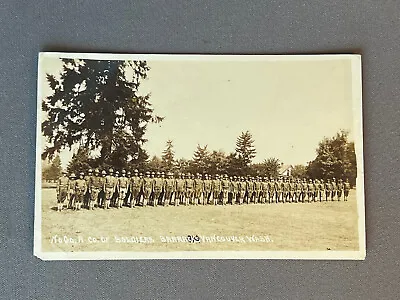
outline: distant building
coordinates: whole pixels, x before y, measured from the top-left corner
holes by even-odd
[[[282,164],[279,169],[278,172],[279,172],[279,176],[291,176],[291,174],[293,167],[292,165],[286,165]]]

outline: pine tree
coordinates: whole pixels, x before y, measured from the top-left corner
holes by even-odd
[[[170,171],[174,168],[175,162],[174,156],[175,154],[173,148],[172,140],[168,140],[166,143],[166,149],[163,151],[162,156],[162,167],[164,171]]]
[[[254,141],[250,132],[246,131],[247,132],[242,132],[240,136],[237,138],[236,145],[236,153],[239,160],[243,169],[248,169],[248,168],[256,154],[256,150],[254,146]]]
[[[192,168],[191,168],[193,173],[204,173],[208,170],[210,162],[209,159],[209,152],[207,148],[209,146],[205,145],[206,146],[202,147],[198,144],[196,149],[193,155],[192,164]]]
[[[138,164],[146,160],[148,156],[142,147],[146,140],[144,136],[148,122],[160,122],[162,118],[155,116],[149,99],[150,95],[139,95],[138,90],[142,80],[147,78],[147,74],[150,69],[145,61],[84,60],[80,59],[62,59],[63,68],[60,74],[60,79],[51,74],[47,74],[47,81],[54,94],[42,100],[42,109],[46,114],[47,118],[42,123],[42,132],[50,145],[42,153],[42,158],[50,158],[61,150],[67,148],[71,149],[75,145],[79,145],[89,151],[100,151],[101,155],[98,160],[98,165],[113,165],[119,168],[124,167],[133,160]]]

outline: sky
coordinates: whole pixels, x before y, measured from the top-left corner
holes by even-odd
[[[154,109],[154,113],[165,118],[160,124],[149,124],[145,137],[149,140],[145,146],[150,156],[161,155],[169,138],[173,141],[176,158],[191,158],[198,144],[202,146],[207,145],[209,150],[221,150],[227,153],[234,152],[237,137],[243,132],[248,130],[252,134],[257,152],[253,162],[261,162],[265,159],[275,157],[285,164],[305,164],[315,158],[317,145],[325,137],[331,137],[341,129],[348,130],[352,140],[353,130],[353,116],[351,60],[347,59],[303,60],[230,60],[219,61],[202,58],[202,61],[188,60],[147,60],[150,68],[147,79],[143,81],[140,91],[141,94],[151,93],[150,101]],[[41,84],[40,97],[47,96],[51,93],[44,79],[45,73],[58,74],[62,65],[58,59],[48,58],[42,62],[40,76]],[[72,152],[64,151],[60,155],[64,168],[72,156]]]

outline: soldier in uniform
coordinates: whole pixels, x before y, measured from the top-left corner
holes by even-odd
[[[74,173],[72,173],[69,178],[68,193],[68,204],[67,208],[72,208],[72,210],[75,206],[76,190],[76,177]]]
[[[341,179],[338,180],[337,189],[337,197],[338,201],[341,201],[341,199],[343,192],[344,187],[343,180]]]
[[[332,178],[332,184],[331,182],[332,186],[331,197],[331,201],[334,201],[334,199],[337,193],[337,187],[336,178]]]
[[[312,179],[309,179],[308,188],[308,202],[312,202],[316,199],[314,198],[315,196],[315,187],[314,183]]]
[[[90,168],[88,171],[88,175],[84,176],[84,178],[87,184],[87,191],[84,197],[83,206],[85,208],[90,209],[89,204],[90,206],[91,192],[91,186],[94,175],[93,177],[93,170]]]
[[[101,173],[101,177],[103,185],[103,189],[99,192],[98,201],[98,207],[104,207],[105,205],[105,201],[106,195],[105,197],[106,191],[105,186],[106,176],[107,174],[105,170],[104,169]]]
[[[116,183],[111,200],[110,206],[117,207],[118,207],[119,191],[119,171],[115,171],[114,174],[113,179],[114,179]]]
[[[118,195],[117,208],[122,208],[124,202],[125,202],[128,192],[129,183],[129,179],[126,176],[126,171],[124,168],[121,172],[121,177],[118,178]]]
[[[260,203],[261,189],[261,185],[259,176],[256,176],[254,179],[254,202],[256,205],[259,201]]]
[[[236,203],[238,199],[239,188],[239,184],[238,177],[234,175],[231,181],[231,205],[236,204]]]
[[[217,173],[212,181],[213,199],[213,205],[218,205],[222,188],[221,185],[221,181],[219,180],[219,176]]]
[[[212,199],[212,182],[208,175],[209,174],[205,174],[204,187],[203,201],[203,205],[208,205],[210,200]]]
[[[253,182],[251,177],[249,176],[247,176],[246,179],[246,193],[245,197],[246,199],[246,203],[249,204],[252,202],[254,191],[254,182]]]
[[[289,202],[290,191],[288,178],[287,177],[283,179],[283,186],[282,191],[283,189],[283,203],[288,202]]]
[[[301,201],[301,192],[302,186],[301,181],[299,178],[296,180],[295,187],[295,196],[294,194],[295,202],[297,203]]]
[[[327,178],[327,181],[325,185],[325,197],[326,195],[325,201],[328,201],[330,196],[331,196],[332,189],[332,185],[329,178],[328,180]]]
[[[82,204],[84,200],[85,195],[87,192],[87,183],[85,179],[84,178],[84,174],[85,173],[81,172],[79,177],[76,181],[75,192],[75,205],[74,209],[76,210],[80,210],[82,206]]]
[[[221,176],[221,187],[222,205],[226,205],[228,201],[228,197],[230,182],[229,184],[228,176],[227,174],[223,174],[225,175]]]
[[[136,204],[140,202],[139,195],[140,197],[142,179],[138,176],[139,171],[136,169],[134,171],[134,176],[130,178],[129,186],[130,194],[129,196],[130,208],[132,208],[136,206]]]
[[[161,200],[162,203],[162,199],[161,198],[164,187],[164,181],[161,177],[160,171],[155,174],[157,175],[153,180],[153,206],[156,207]]]
[[[176,181],[173,177],[173,175],[170,171],[168,174],[167,172],[167,177],[168,178],[164,179],[164,187],[165,191],[164,196],[164,200],[163,204],[164,206],[168,206],[172,203],[176,190]]]
[[[344,201],[348,201],[348,197],[351,187],[350,183],[349,182],[348,178],[346,178],[346,180],[344,184]]]
[[[193,192],[194,203],[195,205],[202,204],[203,200],[203,181],[201,176],[198,172],[196,175],[196,177],[194,180],[194,194]]]
[[[185,181],[184,177],[185,177],[183,173],[181,173],[176,181],[176,193],[174,205],[178,207],[181,203],[182,205],[185,198],[185,194],[186,190]]]
[[[307,181],[304,177],[303,180],[303,182],[301,184],[301,202],[305,203],[306,201],[307,196],[308,198],[308,186]]]
[[[110,207],[111,202],[117,188],[117,181],[115,177],[113,175],[113,169],[111,168],[110,167],[108,175],[106,175],[105,180],[104,186],[105,188],[105,203],[103,208],[105,209],[109,209]]]
[[[318,185],[318,197],[320,202],[322,202],[324,194],[325,194],[325,184],[323,179],[320,179]]]
[[[62,173],[62,175],[59,179],[58,178],[56,191],[57,195],[57,211],[62,211],[64,203],[68,196],[68,192],[69,178],[68,179],[67,174],[64,170]]]
[[[290,203],[294,202],[295,187],[295,183],[293,182],[293,178],[290,177],[288,180],[288,200]]]
[[[143,206],[146,207],[150,201],[150,198],[152,194],[152,189],[153,185],[151,175],[149,171],[148,172],[147,170],[146,175],[142,180],[142,184],[143,200]]]
[[[95,204],[99,204],[99,197],[101,192],[104,191],[104,187],[105,181],[100,175],[100,173],[99,169],[95,169],[95,174],[91,179],[91,183],[89,187],[90,189],[90,195],[89,210],[94,210]]]
[[[274,179],[271,177],[270,177],[267,183],[268,187],[268,203],[271,204],[274,200],[275,190],[275,186]]]
[[[184,202],[186,206],[192,204],[193,204],[194,186],[194,176],[191,175],[193,174],[187,173],[186,176],[185,185],[186,189],[185,194],[185,200]]]

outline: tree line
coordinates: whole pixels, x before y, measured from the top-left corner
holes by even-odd
[[[46,74],[46,79],[53,93],[42,100],[42,111],[47,115],[42,124],[42,134],[47,140],[48,145],[42,153],[42,160],[52,161],[43,170],[43,178],[48,179],[58,178],[61,168],[58,155],[63,148],[71,150],[74,145],[78,145],[78,149],[74,154],[67,168],[68,172],[77,172],[91,168],[136,169],[154,171],[170,171],[174,172],[242,175],[277,177],[282,163],[278,158],[268,158],[260,163],[253,163],[256,151],[251,133],[245,130],[237,139],[234,151],[227,153],[210,149],[205,145],[198,145],[190,159],[176,158],[174,150],[173,141],[169,140],[161,156],[150,157],[143,147],[147,140],[144,137],[148,124],[162,122],[163,117],[155,115],[150,100],[150,94],[140,96],[139,88],[142,81],[147,78],[150,68],[145,61],[130,61],[62,59],[62,69],[59,74]],[[316,150],[316,158],[306,165],[293,166],[292,176],[315,178],[348,178],[354,185],[356,176],[356,162],[353,142],[349,142],[347,132],[341,130],[334,137],[322,139]],[[100,153],[96,157],[92,157],[94,153]]]

